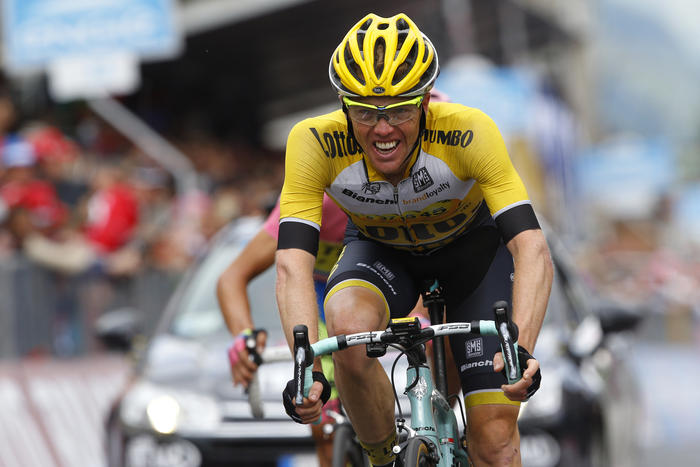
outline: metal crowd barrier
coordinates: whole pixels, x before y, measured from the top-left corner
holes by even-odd
[[[73,276],[65,275],[40,267],[19,253],[10,256],[0,259],[0,352],[0,359],[16,358],[34,354],[44,354],[56,356],[78,356],[92,354],[101,350],[93,332],[96,319],[107,311],[124,307],[140,309],[143,331],[148,334],[153,328],[179,278],[178,274],[171,274],[147,268],[136,276],[124,278],[109,278],[96,271]]]

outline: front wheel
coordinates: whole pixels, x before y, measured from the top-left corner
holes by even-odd
[[[338,424],[334,430],[332,467],[368,467],[369,463],[359,443],[355,438],[354,430],[350,424]]]
[[[420,438],[412,438],[408,440],[401,456],[403,464],[403,467],[433,467],[437,465],[435,457],[431,454],[431,450],[426,441]]]

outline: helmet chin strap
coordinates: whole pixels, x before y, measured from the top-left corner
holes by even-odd
[[[419,130],[417,138],[404,160],[402,161],[402,165],[408,161],[413,153],[419,145],[426,127],[426,117],[425,112],[423,108],[421,108],[421,113],[419,126]],[[347,124],[348,135],[352,137],[360,148],[361,146],[355,137],[353,128],[352,123],[347,110],[347,106],[343,103],[342,109],[346,116]],[[367,153],[363,148],[365,154]]]
[[[426,126],[426,119],[425,112],[421,106],[421,115],[420,119],[419,130],[417,138],[411,149],[408,153],[402,164],[407,162],[410,158],[412,154],[416,149],[416,148],[420,146],[420,142],[423,136]]]
[[[342,106],[342,110],[346,116],[347,124],[348,135],[353,138],[360,148],[361,147],[359,143],[355,137],[353,128],[351,120],[349,116],[348,110],[347,106],[343,103]]]

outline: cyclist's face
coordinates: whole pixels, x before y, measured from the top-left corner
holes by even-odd
[[[389,107],[394,104],[415,100],[410,98],[400,97],[375,97],[353,98],[354,102],[380,107],[380,109],[348,105],[349,115],[353,123],[353,129],[356,139],[365,152],[372,166],[389,181],[395,184],[403,178],[403,173],[408,163],[406,159],[410,150],[419,136],[421,107],[426,112],[430,95],[426,95],[422,101],[414,102],[405,105]]]

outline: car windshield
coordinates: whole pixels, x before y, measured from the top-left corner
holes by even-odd
[[[237,256],[256,230],[251,231],[248,226],[243,233],[243,226],[228,233],[224,239],[215,243],[185,285],[177,304],[177,310],[170,327],[170,332],[180,337],[199,339],[228,332],[219,307],[216,295],[216,286],[219,276]],[[257,327],[268,330],[268,343],[284,342],[279,321],[275,296],[275,272],[273,266],[252,281],[247,289],[254,321]]]

